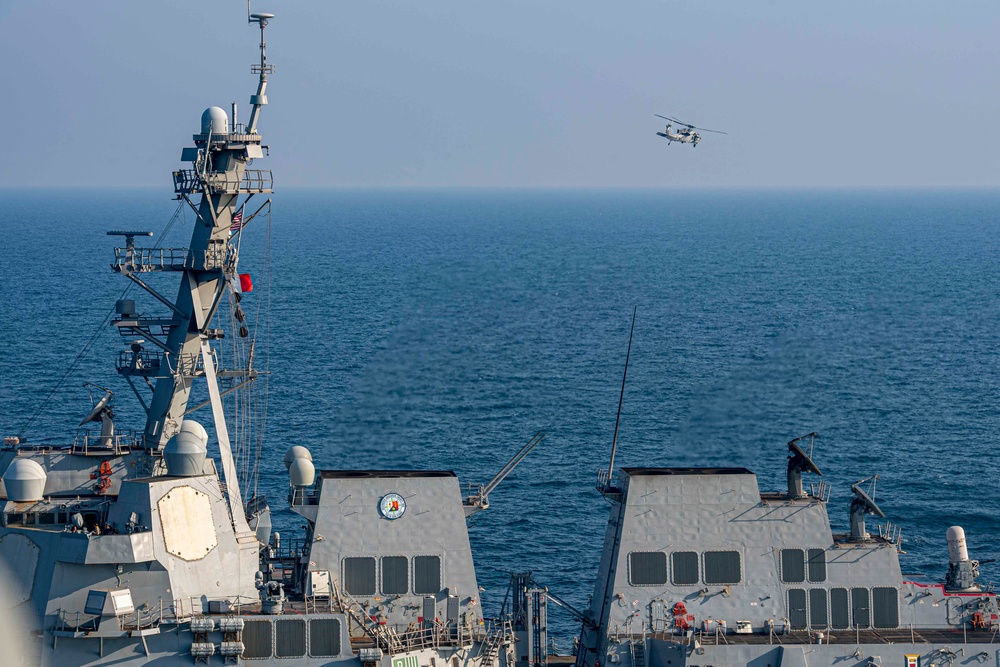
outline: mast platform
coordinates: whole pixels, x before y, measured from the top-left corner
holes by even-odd
[[[236,172],[210,172],[202,174],[192,168],[173,172],[175,193],[182,194],[203,193],[207,190],[209,194],[268,194],[273,193],[273,178],[271,170],[245,170],[242,176]]]
[[[114,271],[120,273],[143,273],[161,271],[173,271],[194,270],[207,271],[227,269],[229,264],[234,262],[235,258],[228,250],[225,244],[220,243],[203,250],[197,251],[186,248],[115,248],[115,259],[111,266]]]

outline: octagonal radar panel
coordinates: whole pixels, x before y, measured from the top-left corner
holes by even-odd
[[[169,490],[157,503],[166,552],[186,561],[195,561],[204,558],[218,543],[213,514],[211,501],[208,495],[189,486],[178,486]]]

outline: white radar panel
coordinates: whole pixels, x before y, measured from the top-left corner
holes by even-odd
[[[399,518],[404,514],[406,507],[405,499],[397,493],[389,493],[382,497],[379,504],[379,511],[385,519],[394,520]]]
[[[167,552],[186,561],[195,561],[204,558],[218,543],[213,514],[211,501],[208,495],[189,486],[174,487],[158,501],[158,506],[165,547]]]

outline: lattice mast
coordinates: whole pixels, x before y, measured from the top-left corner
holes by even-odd
[[[129,362],[118,367],[135,389],[133,376],[140,375],[153,386],[142,440],[149,451],[159,450],[178,431],[187,411],[193,384],[202,377],[206,381],[233,518],[240,528],[246,528],[242,499],[222,401],[223,396],[252,382],[258,374],[251,366],[222,370],[213,343],[226,335],[212,324],[220,306],[234,299],[239,310],[238,244],[232,241],[251,216],[246,204],[256,195],[272,193],[271,170],[248,169],[248,165],[268,151],[256,129],[261,109],[266,103],[267,75],[275,70],[266,62],[264,31],[273,14],[251,14],[247,18],[260,29],[260,61],[250,69],[259,76],[257,91],[250,99],[252,113],[246,126],[237,121],[235,102],[232,106],[232,118],[220,107],[211,107],[202,114],[201,132],[192,136],[196,147],[183,149],[182,159],[192,167],[173,172],[175,192],[196,214],[189,249],[144,252],[130,244],[127,252],[118,254],[114,268],[135,282],[169,309],[169,317],[147,318],[136,315],[133,307],[120,305],[115,324],[123,334],[137,336]],[[140,274],[165,270],[182,272],[177,298],[173,302],[146,283]],[[228,335],[248,336],[247,328],[242,326]],[[227,388],[220,390],[220,376],[226,380]],[[146,350],[147,342],[156,349]],[[201,195],[197,205],[192,198]],[[258,212],[270,204],[268,199]]]

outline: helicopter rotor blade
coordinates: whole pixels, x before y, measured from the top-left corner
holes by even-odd
[[[697,129],[693,125],[686,123],[675,118],[670,118],[668,119],[679,124],[680,125],[687,127],[691,129]]]
[[[657,117],[676,123],[681,126],[689,128],[691,130],[697,130],[701,131],[717,133],[722,134],[728,134],[727,132],[708,129],[706,128],[702,128],[686,123],[675,118],[669,117],[664,116],[659,114],[653,114]]]

